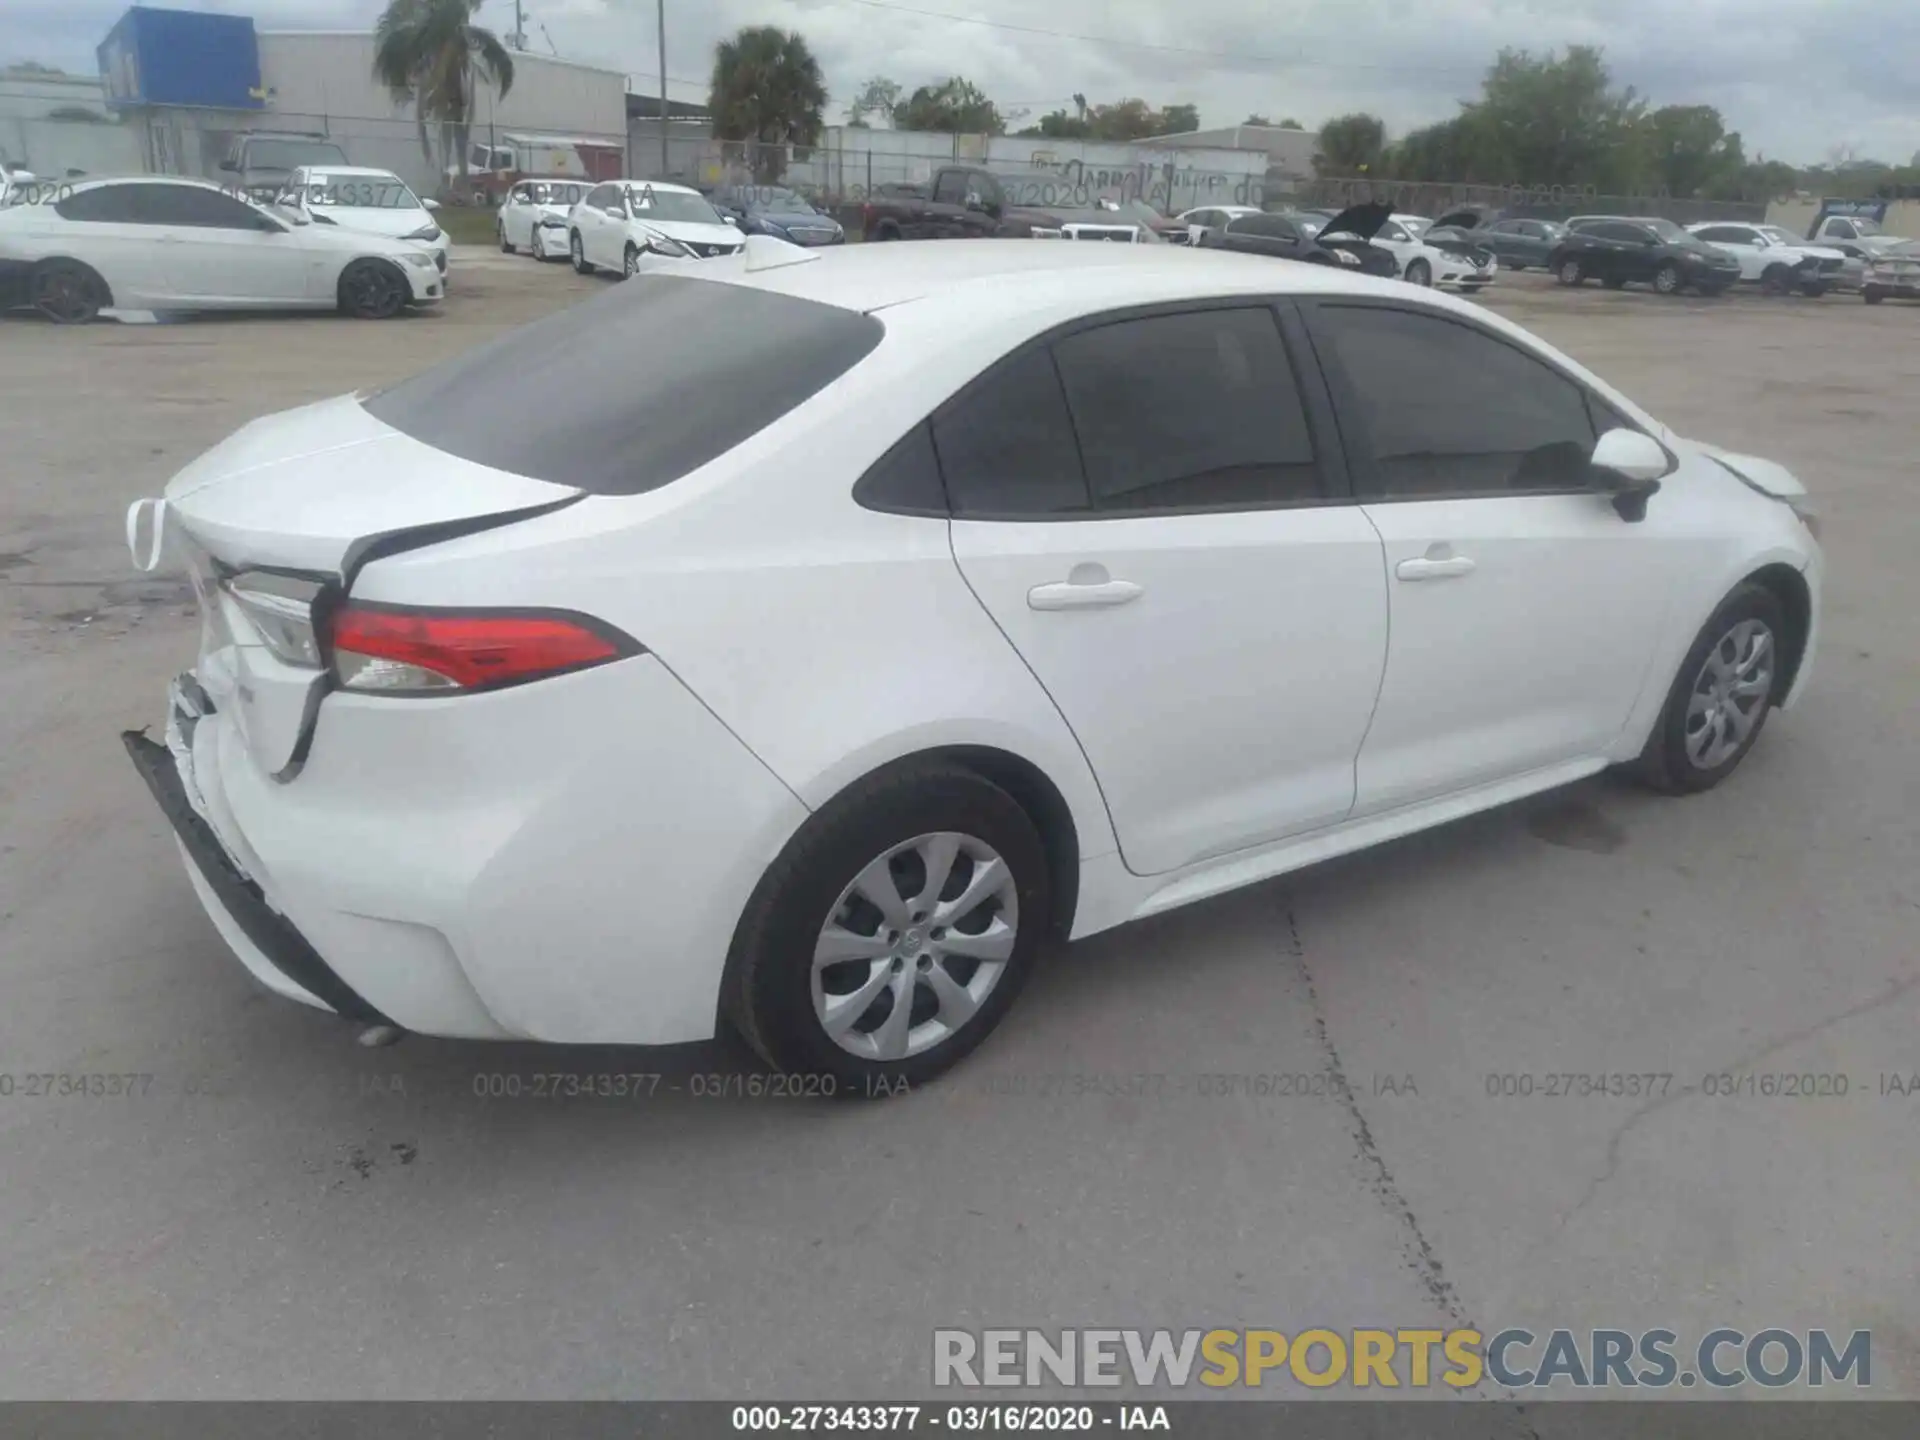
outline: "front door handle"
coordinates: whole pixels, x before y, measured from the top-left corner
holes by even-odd
[[[1093,562],[1073,566],[1067,581],[1040,585],[1029,590],[1027,599],[1030,608],[1039,611],[1056,611],[1074,609],[1109,608],[1130,602],[1143,593],[1143,587],[1132,582],[1112,579],[1104,567]]]
[[[1399,579],[1405,581],[1418,581],[1465,576],[1475,570],[1475,563],[1470,557],[1454,556],[1447,558],[1413,558],[1398,562],[1395,573]]]

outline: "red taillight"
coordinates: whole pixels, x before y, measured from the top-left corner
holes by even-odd
[[[348,604],[333,614],[330,635],[334,671],[345,688],[369,691],[440,691],[491,688],[584,668],[636,653],[642,648],[619,632],[587,617],[556,611],[431,611]]]

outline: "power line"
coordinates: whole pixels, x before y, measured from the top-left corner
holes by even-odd
[[[1486,66],[1393,65],[1328,61],[1300,55],[1283,57],[1255,54],[1243,51],[1224,51],[1124,39],[1120,37],[1069,32],[929,10],[882,0],[839,0],[843,3],[1031,35],[1208,58],[1257,63],[1286,67],[1306,67],[1335,70],[1484,75]]]

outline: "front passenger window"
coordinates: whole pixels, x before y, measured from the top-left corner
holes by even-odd
[[[1356,492],[1368,501],[1547,493],[1585,489],[1595,432],[1582,387],[1523,350],[1472,325],[1437,316],[1379,307],[1322,305],[1315,321],[1316,346],[1325,345],[1345,382],[1342,423],[1350,447],[1364,450],[1356,466]],[[1357,409],[1358,435],[1347,423],[1346,409]]]

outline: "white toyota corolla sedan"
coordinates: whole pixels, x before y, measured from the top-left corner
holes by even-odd
[[[34,200],[0,209],[0,280],[13,280],[25,301],[55,323],[86,323],[105,310],[337,309],[362,318],[390,318],[409,306],[438,303],[445,283],[432,254],[415,243],[335,225],[310,223],[299,210],[263,208],[205,180],[143,176],[45,186]]]
[[[254,421],[128,514],[137,563],[184,562],[204,616],[197,663],[171,686],[161,738],[127,735],[215,927],[266,986],[365,1023],[451,1036],[646,1043],[698,1040],[730,1020],[774,1066],[849,1090],[927,1078],[975,1046],[1005,1013],[1047,941],[1087,935],[1624,764],[1675,793],[1716,785],[1808,683],[1822,566],[1806,491],[1779,465],[1684,440],[1584,368],[1496,315],[1432,290],[1223,252],[1011,242],[805,250],[755,236],[742,257],[649,274],[401,383]],[[672,335],[673,364],[635,363]]]

